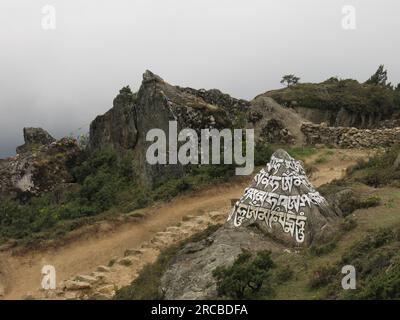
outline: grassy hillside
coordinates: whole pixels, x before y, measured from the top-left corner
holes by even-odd
[[[33,243],[43,240],[59,237],[74,229],[97,220],[130,213],[137,209],[145,207],[157,201],[167,201],[184,192],[198,188],[206,184],[224,181],[234,175],[234,166],[230,165],[193,167],[184,178],[180,179],[167,177],[151,190],[138,184],[135,165],[129,154],[120,159],[113,150],[104,150],[85,156],[81,161],[80,165],[73,169],[74,183],[64,186],[57,187],[50,192],[23,202],[16,199],[10,199],[0,202],[0,244],[11,239],[18,240],[22,243]]]
[[[250,255],[246,253],[237,260],[231,269],[228,265],[216,272],[219,284],[219,294],[216,298],[227,299],[238,297],[237,289],[249,274],[246,270],[253,270],[257,283],[262,285],[239,291],[242,298],[264,299],[400,299],[400,216],[399,212],[400,202],[400,191],[398,187],[400,169],[393,165],[396,161],[399,149],[395,147],[378,154],[368,161],[361,161],[347,172],[347,176],[343,179],[323,186],[319,189],[324,195],[336,197],[339,192],[346,189],[352,191],[352,196],[343,199],[340,205],[345,215],[340,222],[340,231],[332,242],[319,247],[314,247],[298,252],[274,252],[270,255],[272,262],[268,258],[269,268],[268,272],[258,271],[257,266],[260,262],[256,254]],[[115,298],[122,299],[158,299],[163,298],[156,288],[164,271],[176,253],[187,241],[165,251],[153,265],[148,265],[131,285],[120,290]],[[344,265],[353,265],[356,269],[357,290],[342,290],[341,281],[344,276],[341,272]],[[380,180],[378,187],[373,186],[368,182],[379,173],[387,179]],[[147,283],[155,284],[149,292]],[[144,296],[140,292],[147,292]]]
[[[331,78],[321,83],[302,83],[278,90],[269,91],[265,94],[271,97],[279,103],[285,106],[301,106],[309,108],[314,108],[326,110],[338,111],[343,108],[351,112],[380,113],[383,115],[389,115],[400,109],[400,91],[389,88],[390,87],[361,83],[351,79],[340,80],[336,78]]]
[[[58,187],[53,190],[39,197],[34,197],[25,202],[10,199],[0,202],[0,244],[11,239],[24,244],[34,244],[42,240],[58,238],[75,229],[98,220],[112,218],[118,215],[130,214],[138,209],[146,207],[155,202],[162,201],[168,201],[178,195],[189,191],[193,191],[206,185],[227,181],[235,176],[234,165],[212,165],[194,166],[189,169],[185,177],[180,179],[164,177],[162,181],[152,189],[144,187],[137,182],[135,164],[129,154],[120,159],[113,150],[103,150],[92,154],[83,156],[78,166],[73,169],[74,183],[67,186]],[[280,146],[257,145],[255,151],[255,166],[263,166],[268,162],[272,153]],[[303,158],[314,153],[316,148],[310,147],[292,147],[287,151],[296,158]]]

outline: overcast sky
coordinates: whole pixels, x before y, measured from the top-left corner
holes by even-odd
[[[0,0],[0,158],[15,154],[15,147],[23,143],[22,130],[24,126],[44,127],[56,138],[86,130],[90,121],[110,108],[113,99],[121,87],[129,84],[134,91],[139,88],[143,71],[149,68],[170,83],[197,88],[217,88],[236,97],[250,99],[258,94],[281,86],[279,82],[282,74],[295,73],[305,82],[316,82],[335,76],[363,81],[375,71],[379,64],[385,64],[393,83],[400,82],[399,58],[400,4],[398,0],[273,0],[38,0]],[[355,7],[356,29],[344,29],[342,24],[344,4]],[[49,11],[41,12],[46,4],[55,8],[55,29],[43,29],[42,22],[49,26]]]

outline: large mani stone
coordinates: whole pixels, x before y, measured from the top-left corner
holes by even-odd
[[[246,188],[243,196],[236,202],[228,219],[229,223],[236,227],[247,227],[254,224],[265,233],[269,234],[273,239],[290,246],[304,247],[329,241],[334,236],[337,226],[336,222],[341,213],[335,211],[327,201],[314,188],[308,179],[301,162],[294,159],[285,151],[280,149],[273,154],[269,163],[254,178],[250,186]]]

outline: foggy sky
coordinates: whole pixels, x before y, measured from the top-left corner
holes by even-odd
[[[143,72],[148,68],[172,84],[208,89],[217,88],[235,97],[249,99],[265,91],[281,87],[281,75],[294,72],[304,82],[319,82],[333,76],[364,81],[383,63],[388,70],[389,80],[393,83],[400,82],[399,56],[400,6],[398,0],[273,0],[64,0],[0,0],[0,158],[15,154],[15,147],[23,143],[22,128],[28,126],[43,127],[57,138],[86,131],[91,120],[111,108],[113,99],[121,87],[129,84],[134,91],[139,88]],[[353,5],[356,10],[356,30],[342,29],[342,5]],[[56,10],[56,30],[43,30],[41,23],[43,16],[41,8],[51,4]]]

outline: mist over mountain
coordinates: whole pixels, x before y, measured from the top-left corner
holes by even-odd
[[[399,28],[398,14],[399,4],[393,0],[382,4],[375,1],[355,1],[357,29],[345,30],[341,27],[343,1],[324,3],[315,0],[301,1],[252,1],[251,5],[246,1],[181,1],[177,0],[157,1],[114,1],[102,2],[90,0],[84,2],[52,0],[56,15],[56,30],[43,30],[41,26],[43,15],[41,10],[47,3],[43,1],[5,0],[0,5],[0,36],[2,43],[0,66],[0,159],[15,154],[15,147],[23,142],[22,127],[44,127],[56,138],[88,130],[88,125],[96,115],[104,113],[112,106],[112,100],[120,88],[129,84],[134,92],[140,87],[142,71],[148,69],[162,75],[172,83],[197,88],[217,88],[237,98],[250,99],[261,92],[281,87],[279,81],[283,74],[294,73],[307,82],[320,82],[333,75],[365,81],[380,63],[384,63],[388,70],[391,83],[400,83],[400,72],[396,64],[400,52],[398,43],[386,39],[396,39]]]

